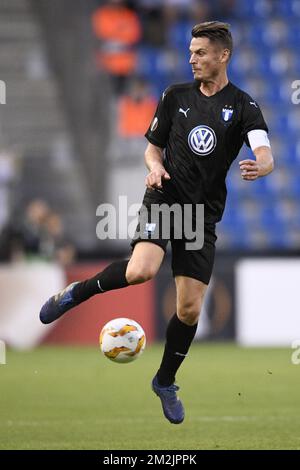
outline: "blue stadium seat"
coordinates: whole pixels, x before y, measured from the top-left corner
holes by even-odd
[[[300,226],[300,203],[292,197],[287,197],[283,198],[277,200],[274,205],[275,218],[280,224],[285,226],[286,229],[289,226]]]
[[[269,48],[273,48],[285,46],[289,44],[290,34],[290,27],[286,20],[282,18],[276,18],[268,21],[263,25],[261,37],[262,44]]]
[[[288,113],[289,107],[275,107],[275,109],[271,106],[263,106],[262,108],[264,116],[268,125],[269,129],[271,133],[277,133],[280,135],[285,136],[286,131],[288,126]]]
[[[293,88],[292,85],[295,81],[296,78],[294,74],[293,75],[284,77],[278,80],[278,97],[282,103],[284,103],[287,105],[291,106],[292,102],[291,100],[292,98],[292,94],[294,94],[296,99],[297,97],[300,101],[300,87],[298,92],[296,87],[296,82]]]
[[[288,41],[290,46],[293,47],[298,47],[300,39],[300,33],[299,20],[295,21],[295,20],[288,22]]]
[[[236,10],[235,11],[238,17],[243,18],[248,20],[252,20],[254,18],[260,18],[262,19],[271,17],[275,12],[275,6],[273,0],[255,0],[253,1],[241,0],[237,2],[236,1],[235,6]]]
[[[298,57],[296,52],[286,46],[285,48],[279,48],[275,50],[270,55],[268,63],[269,65],[269,69],[270,73],[276,75],[284,77],[288,74],[296,73],[299,65]]]
[[[280,87],[280,80],[275,80],[269,81],[265,79],[262,75],[257,75],[244,79],[243,88],[245,90],[260,104],[262,103],[267,104],[271,104],[275,103],[278,104],[282,101],[284,101],[283,98],[278,91]]]
[[[256,17],[264,19],[272,18],[275,12],[275,2],[272,0],[254,0],[253,2],[249,2],[250,9],[251,8],[253,8],[253,13]]]
[[[299,174],[300,168],[300,140],[298,135],[295,139],[289,143],[289,151],[293,156],[292,161],[295,166],[296,166],[298,174]]]
[[[275,14],[276,14],[281,17],[285,17],[289,19],[297,17],[300,18],[300,1],[298,0],[277,0],[275,6]]]
[[[171,25],[167,33],[167,44],[171,47],[175,47],[179,49],[183,49],[184,51],[188,52],[188,45],[190,41],[191,37],[191,31],[194,25],[193,21],[185,20],[181,20]]]
[[[293,198],[299,199],[300,197],[300,173],[295,171],[294,167],[291,167],[290,172],[290,180],[289,195],[295,197]]]
[[[269,196],[269,192],[266,183],[266,179],[264,178],[259,178],[249,184],[248,185],[248,193],[250,197],[255,198],[261,199],[265,199]]]
[[[264,76],[269,76],[267,75],[270,71],[269,58],[270,54],[268,54],[264,48],[263,51],[257,52],[255,45],[251,47],[247,46],[239,49],[235,53],[232,58],[231,63],[231,68],[233,72],[242,77],[248,77],[252,75],[256,76],[259,74],[264,74]]]
[[[290,132],[294,132],[294,133],[299,135],[300,131],[300,107],[298,106],[290,106],[290,107],[287,112],[287,126],[290,131]]]
[[[262,46],[264,41],[263,40],[263,36],[265,33],[266,28],[264,22],[259,21],[249,25],[246,29],[246,42],[247,44],[251,43],[254,46]]]
[[[228,203],[228,204],[224,212],[222,220],[222,225],[230,229],[234,229],[234,227],[243,225],[243,220],[240,213],[239,206],[238,204]]]
[[[285,144],[283,152],[277,154],[281,161],[282,162],[287,166],[294,169],[294,171],[298,173],[300,179],[300,142],[296,140],[292,137],[289,142],[287,140],[286,145]],[[276,156],[275,152],[274,153]]]
[[[142,72],[144,76],[148,76],[150,77],[156,74],[156,64],[158,51],[157,48],[152,47],[143,45],[138,48],[138,52],[137,67],[138,71]]]

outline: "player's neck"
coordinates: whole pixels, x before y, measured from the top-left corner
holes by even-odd
[[[221,90],[227,85],[229,81],[227,75],[226,74],[207,81],[202,81],[200,85],[200,90],[203,94],[207,96],[211,96],[215,94]]]

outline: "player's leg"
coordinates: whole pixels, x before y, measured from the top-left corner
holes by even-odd
[[[175,383],[175,375],[181,364],[187,355],[189,348],[194,338],[197,328],[198,320],[207,286],[205,283],[195,279],[183,276],[175,276],[177,299],[177,313],[174,314],[168,325],[166,333],[166,342],[162,361],[159,369],[152,382],[152,387],[156,394],[160,397],[165,417],[172,423],[177,424],[181,423],[184,419],[184,408],[176,393],[180,389]]]
[[[141,241],[135,245],[131,258],[129,260],[126,272],[126,277],[129,284],[132,285],[142,283],[147,281],[151,279],[155,276],[159,269],[163,260],[165,253],[164,249],[160,246],[156,244],[149,241]]]
[[[159,246],[151,242],[146,241],[137,243],[134,247],[130,259],[117,261],[107,266],[104,270],[93,277],[76,285],[74,289],[74,293],[75,299],[81,302],[86,300],[94,295],[112,290],[118,289],[132,285],[145,282],[153,278],[156,274],[160,266],[164,256],[164,250]]]
[[[176,302],[177,310],[170,320],[166,332],[166,343],[163,358],[159,370],[157,374],[159,383],[164,386],[168,386],[174,383],[176,373],[187,354],[196,332],[199,318],[204,299],[204,296],[208,286],[200,280],[184,276],[175,276],[177,301]]]
[[[102,293],[136,284],[145,282],[154,277],[159,269],[165,253],[164,249],[152,242],[146,241],[136,243],[130,259],[117,261],[109,265],[102,271],[91,278],[81,282],[73,283],[55,296],[51,297],[43,306],[40,313],[40,320],[45,324],[50,323],[57,319],[69,310],[93,296],[97,294]]]
[[[203,302],[205,293],[211,276],[214,260],[216,235],[214,225],[205,226],[204,240],[204,244],[201,250],[186,250],[185,240],[172,240],[172,268],[176,284],[177,306],[177,310],[169,322],[166,333],[166,342],[162,361],[158,371],[152,382],[152,387],[161,399],[164,413],[167,419],[174,423],[179,423],[183,421],[184,417],[184,411],[182,403],[178,400],[176,393],[179,388],[174,384],[176,373],[185,358],[187,354],[196,332],[198,320]]]
[[[111,264],[95,276],[82,282],[75,282],[68,286],[62,291],[55,296],[52,296],[43,306],[40,313],[40,320],[44,323],[50,323],[58,318],[66,312],[96,294],[107,292],[111,290],[123,288],[127,286],[144,282],[152,278],[158,270],[163,259],[168,240],[159,238],[159,221],[151,220],[152,214],[151,208],[152,204],[159,204],[164,202],[162,195],[155,191],[146,190],[141,208],[139,212],[139,219],[134,237],[131,243],[133,251],[130,259],[118,261]],[[151,230],[156,227],[155,233]]]

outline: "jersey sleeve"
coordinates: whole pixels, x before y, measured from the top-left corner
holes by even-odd
[[[145,136],[150,143],[159,147],[164,148],[166,147],[172,122],[171,117],[171,93],[168,88],[163,94],[159,102],[153,119],[145,135]]]
[[[249,95],[245,94],[242,113],[242,132],[243,138],[247,146],[250,147],[250,144],[247,135],[249,131],[256,130],[260,129],[268,132],[268,128],[263,116],[262,112],[259,106],[256,101],[252,99]]]

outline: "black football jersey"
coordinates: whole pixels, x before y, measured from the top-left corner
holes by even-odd
[[[224,209],[227,193],[225,179],[231,164],[237,156],[244,142],[249,146],[247,135],[249,131],[257,129],[268,130],[261,111],[256,102],[246,93],[238,88],[230,82],[217,93],[209,97],[205,96],[200,90],[200,83],[196,81],[191,83],[172,85],[162,95],[153,120],[145,135],[149,142],[164,149],[164,165],[172,179],[162,181],[163,192],[171,196],[173,200],[183,204],[191,204],[201,203],[205,204],[205,221],[210,222],[216,222],[221,219]]]

